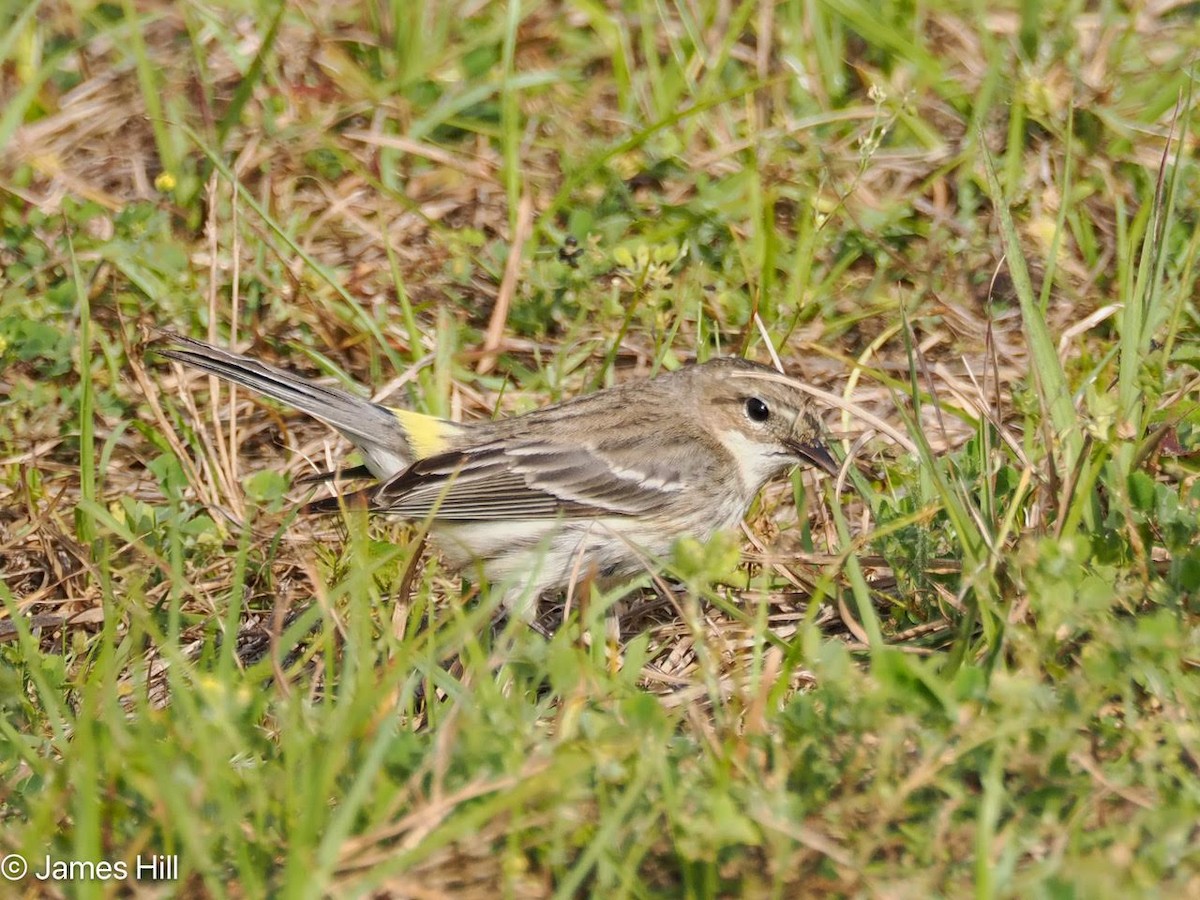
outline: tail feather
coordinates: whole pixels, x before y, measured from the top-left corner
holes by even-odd
[[[372,489],[364,489],[340,494],[308,502],[302,508],[302,513],[314,515],[322,515],[338,513],[344,509],[371,509]]]
[[[304,476],[297,479],[296,483],[302,485],[310,485],[323,484],[331,482],[377,479],[367,466],[356,466],[351,468],[336,469]]]
[[[336,388],[326,386],[246,356],[228,351],[188,337],[170,334],[162,345],[152,348],[160,355],[189,365],[250,389],[310,415],[338,431],[364,452],[369,466],[378,477],[387,477],[411,462],[413,454],[403,429],[394,412],[385,407]]]

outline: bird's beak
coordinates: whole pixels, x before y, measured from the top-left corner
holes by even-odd
[[[836,479],[840,471],[840,465],[827,448],[822,444],[817,442],[809,443],[794,442],[790,447],[800,459],[822,470]]]

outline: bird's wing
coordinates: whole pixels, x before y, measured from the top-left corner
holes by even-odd
[[[504,444],[492,443],[422,459],[382,486],[373,498],[372,509],[411,519],[431,517],[441,520],[469,521],[647,515],[656,512],[674,500],[686,487],[682,478],[662,477],[661,465],[615,464],[613,460],[594,448],[584,446],[511,441]]]

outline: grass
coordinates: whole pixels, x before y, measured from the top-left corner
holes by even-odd
[[[6,15],[0,34],[0,386],[0,856],[134,865],[139,855],[177,855],[180,877],[162,887],[180,896],[1185,896],[1200,893],[1200,606],[1197,367],[1195,24],[1192,8],[1030,3],[987,12],[961,2],[518,3],[337,5],[43,3]],[[799,473],[763,493],[743,533],[679,547],[660,590],[648,580],[543,611],[553,636],[494,621],[496,597],[469,595],[403,524],[302,517],[299,478],[346,452],[322,427],[144,356],[143,334],[160,326],[208,336],[336,382],[370,384],[392,402],[462,419],[508,414],[718,352],[770,359],[832,396],[825,421],[856,462],[843,491]],[[114,892],[111,880],[42,882],[27,874],[20,890],[92,897]]]

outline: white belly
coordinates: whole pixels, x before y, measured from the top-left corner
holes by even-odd
[[[746,511],[739,505],[721,505],[707,509],[685,528],[664,526],[661,522],[637,523],[627,518],[600,519],[520,520],[452,523],[434,522],[433,539],[454,567],[466,569],[478,564],[490,583],[504,591],[504,605],[518,614],[531,614],[540,595],[553,592],[565,592],[571,585],[595,578],[604,581],[632,577],[648,570],[655,571],[669,558],[675,539],[686,534],[704,541],[720,530],[736,525]]]

